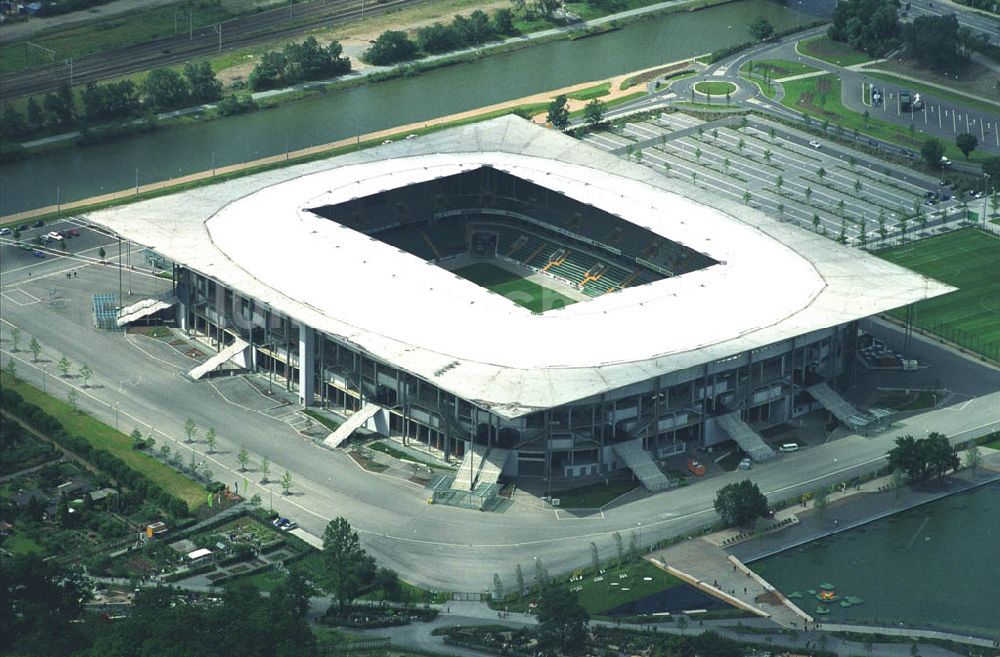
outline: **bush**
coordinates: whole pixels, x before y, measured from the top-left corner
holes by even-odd
[[[412,59],[416,56],[417,50],[416,45],[401,31],[387,30],[380,35],[368,50],[361,55],[363,60],[374,65],[390,65]]]

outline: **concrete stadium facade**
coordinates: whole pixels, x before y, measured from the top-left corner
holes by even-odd
[[[235,345],[234,362],[298,393],[301,404],[365,414],[367,428],[449,458],[462,458],[476,445],[482,454],[503,454],[496,464],[505,476],[576,481],[712,445],[765,429],[817,409],[822,401],[807,390],[821,384],[840,390],[853,381],[859,319],[950,291],[947,286],[778,221],[752,209],[724,202],[701,190],[598,151],[567,136],[509,117],[90,215],[89,219],[172,260],[180,328],[203,336],[221,350]],[[539,239],[604,260],[647,283],[617,287],[561,310],[533,314],[377,237],[380,230],[461,220],[464,249],[437,258],[497,259],[515,250],[503,242],[502,231],[548,230]],[[412,200],[374,203],[365,199],[437,183],[433,208]],[[658,261],[651,250],[626,249],[620,236],[635,228],[673,258]],[[445,184],[464,185],[461,203],[449,207]],[[337,207],[355,220],[336,223]],[[601,240],[595,225],[615,240]],[[485,254],[481,242],[494,235]],[[370,220],[379,211],[391,219]]]

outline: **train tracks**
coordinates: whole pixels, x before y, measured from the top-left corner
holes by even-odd
[[[0,78],[0,92],[6,99],[52,91],[65,82],[79,84],[113,78],[149,69],[170,65],[258,44],[297,36],[322,27],[328,27],[381,14],[420,2],[420,0],[388,0],[363,4],[357,0],[314,0],[310,2],[270,10],[237,18],[215,25],[197,28],[188,34],[173,36],[22,70]],[[5,46],[14,48],[16,42]]]

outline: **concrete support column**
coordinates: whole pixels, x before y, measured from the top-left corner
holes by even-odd
[[[299,370],[299,402],[304,406],[310,406],[314,403],[315,357],[315,331],[302,323],[299,332],[299,356],[298,360]]]

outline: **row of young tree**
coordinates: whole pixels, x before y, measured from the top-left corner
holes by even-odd
[[[455,15],[451,23],[437,23],[416,29],[415,39],[411,39],[405,32],[389,30],[382,33],[362,55],[362,60],[375,65],[390,65],[411,60],[422,54],[437,54],[465,47],[475,46],[513,32],[513,12],[506,8],[498,8],[489,16],[481,10],[474,11],[468,16]]]
[[[217,101],[221,97],[222,86],[208,62],[186,64],[182,73],[168,68],[153,69],[140,85],[128,79],[103,83],[90,81],[78,95],[66,82],[55,91],[45,94],[40,102],[34,95],[28,98],[24,113],[9,103],[5,103],[2,115],[3,140],[15,140],[46,132],[71,129],[134,116],[144,111],[169,110],[188,105]]]
[[[249,87],[256,91],[286,86],[304,81],[316,80],[348,73],[351,69],[350,59],[343,55],[342,45],[337,41],[333,41],[326,47],[321,46],[314,37],[310,36],[301,43],[288,43],[280,50],[265,51],[248,78]]]

